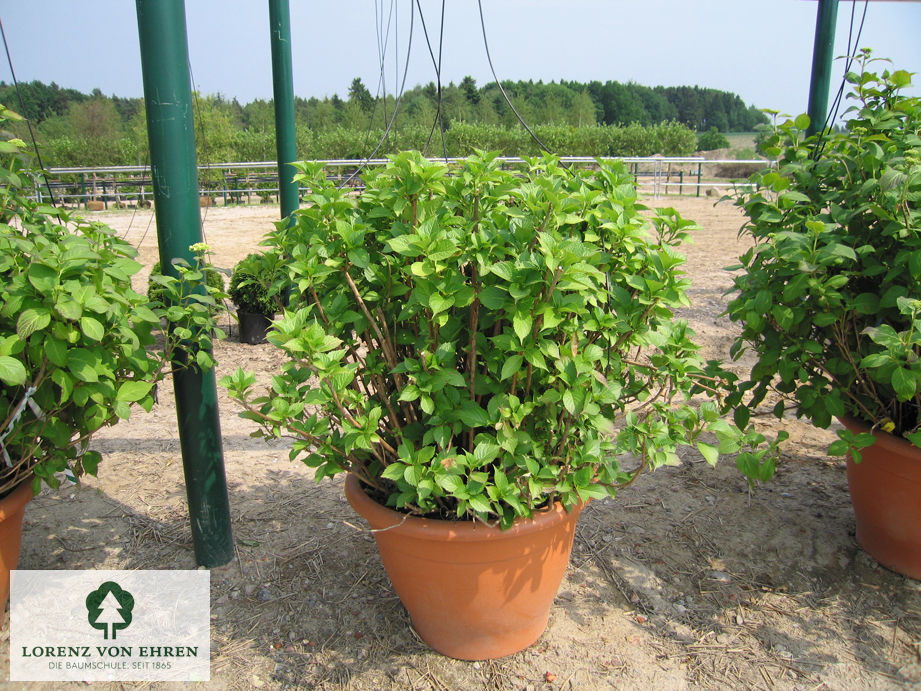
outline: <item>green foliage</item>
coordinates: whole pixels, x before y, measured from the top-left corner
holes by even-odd
[[[283,265],[277,252],[270,251],[263,253],[253,253],[247,256],[236,265],[230,279],[229,292],[230,299],[240,311],[263,314],[270,316],[279,311],[277,296],[285,281]]]
[[[23,165],[25,143],[16,139],[0,142],[0,386],[0,496],[31,476],[36,491],[42,481],[57,487],[56,472],[75,478],[86,472],[94,475],[101,456],[87,447],[93,432],[128,417],[133,403],[149,411],[154,401],[155,386],[171,365],[211,367],[210,297],[189,294],[203,279],[196,267],[180,267],[180,278],[164,279],[162,284],[171,305],[168,309],[151,303],[132,289],[131,279],[140,269],[135,249],[110,229],[28,198],[39,176]],[[161,353],[150,349],[163,317],[173,321]],[[18,116],[0,105],[0,127]]]
[[[715,127],[722,130],[750,130],[767,118],[744,105],[736,94],[696,87],[651,87],[613,82],[541,82],[503,82],[520,112],[552,150],[562,155],[681,155],[697,150],[692,131]],[[23,93],[47,166],[141,165],[149,160],[143,99],[108,98],[96,89],[91,95],[36,82],[23,85]],[[303,159],[363,158],[371,152],[396,106],[393,96],[374,98],[358,77],[349,86],[347,102],[335,95],[326,99],[295,99],[298,156]],[[446,131],[450,156],[467,156],[477,148],[500,151],[508,155],[536,155],[539,149],[523,130],[494,82],[480,87],[468,76],[458,84],[442,85],[439,123]],[[243,106],[220,95],[193,95],[198,160],[204,163],[268,160],[275,156],[274,115],[271,101],[259,99]],[[378,155],[427,147],[439,102],[434,83],[404,91],[394,126]],[[205,187],[220,183],[218,172],[206,171],[201,179]],[[437,153],[442,149],[437,131],[427,150]],[[11,87],[0,83],[0,103],[4,95],[16,96]],[[15,133],[24,138],[28,133],[23,124]]]
[[[748,405],[753,409],[771,389],[782,397],[774,409],[778,417],[788,407],[820,427],[827,427],[835,416],[847,415],[921,445],[921,209],[921,99],[899,93],[911,80],[907,71],[871,72],[869,51],[863,52],[861,73],[848,73],[854,102],[845,130],[804,138],[810,120],[805,114],[776,126],[764,142],[765,153],[778,159],[778,167],[752,176],[759,187],[736,200],[749,218],[742,232],[752,238],[755,246],[741,257],[741,272],[734,278],[737,294],[729,305],[729,317],[743,325],[743,331],[733,348],[737,355],[750,345],[758,359],[744,388],[751,393]]]
[[[698,135],[697,144],[697,149],[701,151],[708,151],[718,149],[729,148],[730,144],[727,138],[714,126],[707,131]]]
[[[211,252],[204,252],[198,258],[208,292],[212,296],[214,304],[213,311],[216,315],[220,310],[226,287],[224,277],[221,272],[210,264],[204,256]],[[163,276],[161,262],[157,260],[152,267],[148,280],[147,298],[150,302],[165,306],[169,297],[171,282],[161,280]]]
[[[731,389],[732,376],[700,358],[686,322],[675,317],[674,308],[688,304],[678,244],[694,226],[669,208],[647,217],[624,165],[600,162],[597,172],[571,172],[552,157],[531,160],[524,171],[503,170],[493,155],[475,155],[454,169],[407,151],[366,176],[366,189],[358,196],[329,184],[320,164],[301,164],[299,180],[312,190],[308,205],[294,213],[294,225],[278,224],[269,241],[287,258],[290,280],[303,305],[277,319],[268,337],[289,358],[266,392],[256,392],[253,375],[240,370],[220,381],[267,436],[294,436],[292,455],[314,468],[317,479],[349,470],[382,493],[391,505],[413,513],[500,521],[503,527],[558,498],[565,505],[614,494],[646,469],[679,462],[678,448],[691,445],[712,463],[719,453],[739,453],[739,463],[755,477],[773,463],[766,440],[723,419],[722,397]],[[705,442],[703,431],[713,432],[717,445]]]

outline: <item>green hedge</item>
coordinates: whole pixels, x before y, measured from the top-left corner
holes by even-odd
[[[581,127],[562,125],[539,125],[532,129],[551,151],[560,155],[587,156],[613,156],[688,155],[697,149],[696,132],[678,122],[664,122],[650,127],[637,124]],[[112,140],[60,138],[47,140],[43,145],[44,164],[50,167],[83,166],[134,165],[144,163],[147,157],[145,145],[142,151],[134,140],[126,137]],[[476,150],[497,151],[506,156],[536,155],[540,148],[522,127],[511,127],[453,121],[444,133],[447,154],[452,157],[468,156]],[[328,159],[360,159],[368,156],[383,137],[383,129],[357,129],[338,126],[317,132],[301,126],[296,132],[298,156],[305,160]],[[261,161],[274,160],[276,154],[274,130],[240,130],[216,147],[205,144],[208,149],[199,151],[199,162]],[[443,153],[441,136],[427,127],[411,126],[392,130],[375,156],[380,157],[403,150],[415,149],[424,150],[431,135],[427,153],[438,156]]]

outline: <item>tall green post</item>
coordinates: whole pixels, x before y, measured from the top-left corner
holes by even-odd
[[[838,7],[838,0],[818,0],[818,5],[808,108],[808,114],[811,121],[807,134],[815,134],[823,129],[828,113],[828,103],[831,80],[836,24]]]
[[[177,257],[192,262],[191,245],[202,241],[196,151],[195,146],[184,0],[136,0],[148,133],[161,266],[167,271],[174,272],[172,260]],[[202,373],[196,368],[174,368],[174,386],[180,439],[195,554],[198,564],[208,567],[223,565],[231,560],[234,553],[218,411],[214,369]],[[182,361],[185,354],[179,353],[177,360]]]
[[[273,76],[273,84],[279,185],[280,195],[281,218],[288,218],[299,206],[299,194],[298,185],[294,180],[295,170],[290,164],[297,160],[295,127],[290,15],[288,0],[269,0],[270,36]]]

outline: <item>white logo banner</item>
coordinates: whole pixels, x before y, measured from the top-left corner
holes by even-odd
[[[210,572],[202,570],[75,571],[59,570],[15,570],[11,574],[10,617],[10,681],[206,681],[210,679]]]

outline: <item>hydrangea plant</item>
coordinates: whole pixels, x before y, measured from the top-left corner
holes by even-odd
[[[382,502],[412,514],[497,521],[504,527],[557,499],[565,505],[615,494],[645,470],[680,462],[679,448],[690,445],[714,463],[720,452],[737,454],[740,466],[754,478],[772,465],[772,446],[761,436],[725,417],[733,376],[700,356],[689,326],[673,310],[688,303],[678,244],[695,226],[668,208],[646,217],[630,175],[620,163],[604,162],[592,170],[572,171],[551,156],[530,160],[522,171],[505,170],[493,155],[480,154],[452,167],[406,151],[365,176],[365,189],[358,195],[328,183],[320,165],[301,163],[299,181],[312,191],[290,225],[280,224],[269,240],[288,260],[293,301],[303,301],[276,321],[268,337],[288,358],[266,391],[256,390],[254,375],[239,370],[221,381],[266,435],[295,437],[291,455],[315,469],[317,479],[350,471]]]

